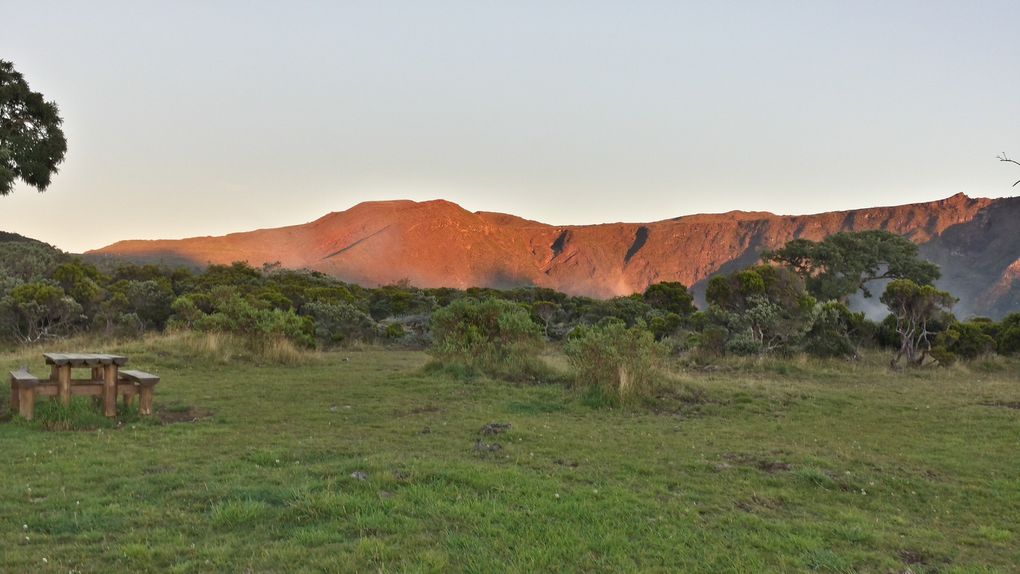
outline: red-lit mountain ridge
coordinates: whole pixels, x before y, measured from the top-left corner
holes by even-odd
[[[941,285],[961,297],[960,313],[998,316],[1020,308],[1020,198],[993,199],[971,198],[960,194],[935,202],[795,216],[736,211],[723,214],[685,216],[657,222],[567,226],[553,226],[505,214],[469,211],[444,200],[367,202],[302,225],[180,240],[122,241],[89,253],[137,261],[195,265],[246,261],[255,266],[278,261],[285,267],[319,270],[346,281],[372,286],[406,279],[422,287],[516,286],[531,285],[550,287],[567,293],[604,297],[642,291],[651,283],[674,280],[698,288],[710,275],[755,263],[761,250],[780,246],[794,238],[820,239],[835,232],[882,229],[906,236],[920,245],[922,254],[944,267]]]

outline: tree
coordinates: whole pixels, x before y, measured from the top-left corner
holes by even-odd
[[[896,321],[896,331],[900,337],[900,348],[891,364],[895,367],[904,356],[910,365],[919,366],[931,352],[933,339],[941,330],[941,326],[950,323],[952,319],[951,309],[957,299],[948,292],[938,290],[931,285],[920,285],[908,279],[898,279],[890,282],[880,299],[882,303],[886,304]]]
[[[28,343],[59,337],[67,333],[73,323],[82,316],[82,307],[59,287],[40,282],[22,284],[14,288],[0,303],[0,319],[18,340]]]
[[[660,282],[648,286],[643,295],[644,301],[652,307],[683,316],[689,316],[696,311],[692,296],[688,291],[686,286],[678,282]]]
[[[44,192],[50,184],[52,174],[57,173],[57,165],[63,161],[67,147],[64,134],[60,127],[62,121],[56,103],[46,101],[41,93],[31,91],[22,74],[16,71],[11,62],[0,60],[0,196],[10,194],[17,179]]]
[[[832,235],[819,242],[803,239],[795,239],[776,251],[765,252],[762,256],[763,260],[777,262],[791,269],[804,277],[809,292],[821,301],[834,300],[846,303],[851,296],[861,290],[866,298],[872,296],[867,284],[880,279],[908,279],[920,285],[930,285],[941,276],[938,266],[918,257],[918,247],[904,237],[882,230],[871,230],[859,232],[840,232]]]
[[[531,310],[532,316],[538,318],[542,323],[545,336],[548,338],[549,334],[549,324],[560,308],[558,304],[550,301],[537,301],[531,304]]]
[[[812,313],[816,303],[815,299],[805,291],[804,280],[797,274],[787,268],[759,265],[726,275],[713,276],[707,287],[706,298],[710,305],[709,314],[713,322],[726,327],[731,335],[726,344],[726,350],[739,354],[768,353],[791,347],[811,326]]]

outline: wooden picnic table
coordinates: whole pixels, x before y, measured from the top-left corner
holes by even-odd
[[[116,415],[116,405],[118,374],[119,367],[127,363],[127,357],[116,355],[92,353],[43,353],[46,364],[51,365],[51,381],[57,382],[57,392],[61,402],[66,406],[70,403],[72,384],[89,384],[102,383],[102,393],[105,416],[111,417]],[[91,378],[72,380],[71,373],[71,368],[91,368]]]
[[[11,413],[16,412],[28,420],[33,419],[36,396],[58,397],[65,406],[70,403],[72,395],[89,395],[102,398],[105,417],[116,417],[116,400],[118,394],[123,395],[125,406],[130,406],[135,396],[139,396],[139,414],[143,416],[151,415],[153,411],[154,386],[160,382],[160,377],[141,371],[120,369],[128,362],[125,356],[97,353],[43,353],[46,364],[51,366],[50,378],[41,380],[33,375],[25,368],[11,372]],[[91,368],[90,378],[72,379],[72,368]]]

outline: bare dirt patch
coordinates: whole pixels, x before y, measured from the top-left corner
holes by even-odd
[[[1016,410],[1020,410],[1020,401],[994,401],[990,402],[979,403],[983,406],[992,407],[999,407],[1012,409]]]
[[[770,474],[792,470],[792,464],[780,460],[744,453],[726,453],[722,456],[727,462],[720,463],[715,466],[715,470],[720,471],[729,468],[733,465],[748,467]]]
[[[479,433],[484,436],[494,436],[508,431],[512,429],[512,423],[499,423],[493,422],[485,425],[480,429]]]
[[[199,407],[175,405],[157,407],[154,411],[153,415],[156,421],[163,424],[194,423],[210,419],[214,416],[213,411]]]

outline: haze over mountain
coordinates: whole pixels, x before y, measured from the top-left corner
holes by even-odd
[[[174,240],[127,240],[88,253],[94,256],[118,257],[133,261],[199,266],[245,261],[253,265],[277,262],[288,268],[306,268],[327,273],[343,280],[371,286],[407,279],[421,287],[507,287],[529,285],[548,287],[572,294],[607,297],[642,291],[654,282],[679,281],[701,292],[708,277],[756,263],[762,250],[778,247],[795,238],[820,239],[835,232],[881,229],[900,234],[920,245],[922,255],[943,267],[942,286],[962,298],[957,310],[960,316],[976,314],[997,317],[1020,308],[1020,235],[1015,227],[1020,218],[1020,198],[986,199],[957,194],[942,201],[795,216],[736,211],[720,214],[691,215],[649,223],[613,223],[596,225],[554,226],[501,213],[471,212],[447,200],[366,202],[306,224],[209,237]]]

